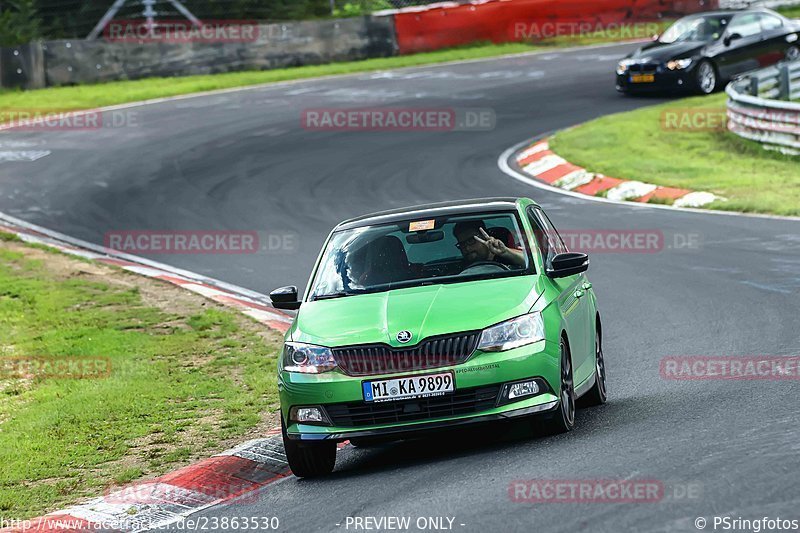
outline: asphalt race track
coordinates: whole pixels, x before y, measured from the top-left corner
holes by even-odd
[[[449,517],[456,531],[696,531],[695,518],[720,516],[797,518],[799,465],[797,381],[674,381],[661,378],[658,363],[664,356],[799,355],[800,221],[704,214],[604,204],[542,191],[510,178],[498,169],[497,157],[512,144],[595,117],[662,101],[619,97],[613,87],[613,65],[632,46],[626,45],[309,81],[132,107],[137,126],[85,131],[7,132],[0,135],[0,150],[45,150],[51,153],[31,162],[0,162],[0,211],[100,244],[106,232],[122,230],[246,230],[262,232],[269,249],[250,255],[149,255],[157,260],[264,292],[287,283],[303,286],[327,231],[340,220],[368,212],[439,200],[506,195],[529,195],[543,205],[559,229],[662,231],[665,245],[655,253],[594,253],[590,272],[603,314],[610,394],[607,406],[579,412],[576,432],[552,438],[537,437],[523,425],[493,425],[480,431],[454,432],[443,438],[340,451],[336,472],[327,479],[301,480],[291,477],[269,486],[254,502],[208,508],[202,515],[223,517],[278,516],[283,531],[346,531],[346,517]],[[300,114],[308,108],[369,107],[491,109],[497,120],[491,131],[340,132],[303,129]],[[517,480],[648,479],[663,484],[664,498],[650,503],[515,503],[509,496],[509,484]],[[277,236],[281,245],[269,246],[269,235]]]

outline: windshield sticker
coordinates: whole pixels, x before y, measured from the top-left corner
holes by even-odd
[[[412,232],[424,231],[431,230],[435,228],[435,220],[426,220],[424,221],[419,221],[410,223],[409,231]]]

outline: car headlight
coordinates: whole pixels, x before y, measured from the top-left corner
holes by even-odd
[[[682,70],[688,68],[692,64],[693,60],[690,58],[674,60],[667,62],[667,68],[670,70]]]
[[[618,75],[623,75],[628,72],[631,65],[641,64],[645,64],[650,62],[651,58],[647,57],[641,58],[626,58],[621,60],[618,64],[616,71]]]
[[[315,374],[330,371],[337,367],[337,364],[330,349],[326,347],[294,342],[285,342],[282,355],[283,365],[283,369],[288,372],[301,373],[308,373]]]
[[[508,350],[530,344],[545,339],[545,334],[543,321],[540,313],[534,312],[501,323],[486,329],[482,333],[479,344],[477,349],[488,352],[498,352]]]

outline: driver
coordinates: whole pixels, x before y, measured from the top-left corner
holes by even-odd
[[[456,224],[453,231],[454,235],[457,240],[457,245],[463,256],[465,269],[479,262],[490,261],[513,267],[526,267],[526,259],[522,250],[510,248],[499,239],[490,236],[486,231],[486,226],[482,220],[473,220],[471,221],[463,221]]]

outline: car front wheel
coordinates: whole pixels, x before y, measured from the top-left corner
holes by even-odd
[[[305,478],[320,477],[331,473],[335,465],[337,448],[335,442],[300,442],[287,438],[285,423],[281,420],[284,449],[289,466],[295,476]]]
[[[602,346],[602,337],[598,327],[595,342],[595,383],[589,391],[585,395],[581,397],[581,406],[591,407],[604,404],[607,400],[606,377],[606,372],[605,363]]]
[[[561,360],[561,372],[560,395],[559,404],[557,409],[546,422],[545,428],[547,433],[553,435],[568,432],[574,428],[576,407],[573,374],[570,350],[563,337],[560,342]]]
[[[717,72],[713,64],[708,60],[702,60],[696,70],[696,87],[699,92],[703,94],[711,94],[717,89],[718,83],[718,77]]]

